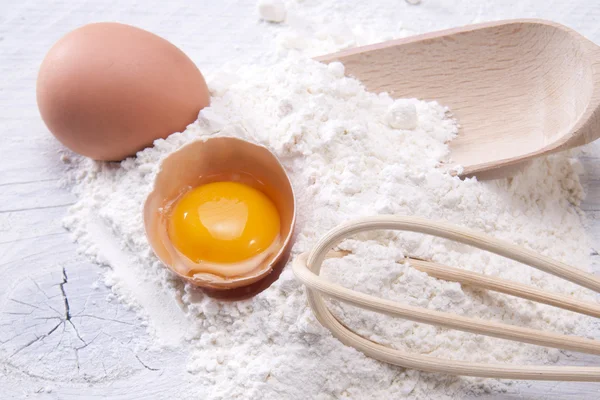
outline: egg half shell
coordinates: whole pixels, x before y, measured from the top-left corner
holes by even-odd
[[[150,245],[157,256],[167,267],[182,278],[197,286],[218,291],[247,287],[254,284],[254,289],[264,289],[277,276],[270,276],[275,268],[278,273],[288,259],[295,220],[295,200],[292,186],[288,176],[277,158],[265,147],[232,137],[214,137],[189,143],[171,154],[163,160],[157,174],[152,192],[148,196],[144,206],[144,221],[146,234]],[[251,175],[264,184],[263,191],[276,205],[280,218],[280,243],[273,255],[246,275],[229,277],[206,273],[190,275],[185,266],[189,261],[183,261],[174,249],[166,231],[167,207],[188,188],[196,187],[206,182],[207,177],[223,175],[237,172]],[[242,297],[247,297],[253,290],[242,292]]]

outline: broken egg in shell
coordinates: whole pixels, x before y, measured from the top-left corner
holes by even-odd
[[[232,137],[214,137],[187,144],[164,159],[157,174],[153,190],[149,195],[144,206],[144,221],[147,237],[154,252],[169,269],[214,297],[236,299],[249,297],[268,287],[277,277],[288,257],[295,218],[295,200],[291,183],[280,161],[265,147]]]

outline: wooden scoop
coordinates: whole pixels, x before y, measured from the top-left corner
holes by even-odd
[[[589,143],[600,136],[600,48],[573,30],[556,23],[540,20],[512,20],[479,24],[416,36],[347,50],[317,58],[322,62],[341,61],[345,66],[346,72],[362,81],[368,90],[377,92],[386,91],[396,98],[415,98],[438,101],[449,107],[460,123],[459,136],[450,142],[451,163],[464,167],[460,176],[476,176],[481,179],[491,179],[510,176],[535,157]]]

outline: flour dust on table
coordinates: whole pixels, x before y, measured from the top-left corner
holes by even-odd
[[[373,360],[342,344],[316,321],[307,305],[304,288],[295,280],[289,266],[272,286],[252,299],[228,303],[215,300],[173,276],[152,253],[143,233],[142,205],[151,188],[161,159],[187,143],[215,136],[234,136],[265,145],[278,156],[290,175],[297,197],[297,231],[292,256],[309,249],[323,233],[342,222],[361,216],[384,214],[410,215],[445,220],[493,235],[582,268],[588,268],[589,247],[578,206],[583,194],[576,171],[578,166],[567,153],[537,160],[524,172],[510,179],[488,182],[452,177],[444,167],[450,159],[447,143],[459,132],[457,122],[443,105],[411,99],[394,100],[387,94],[368,93],[359,81],[344,76],[344,66],[336,62],[325,66],[293,50],[271,67],[248,66],[207,76],[213,101],[184,132],[176,133],[117,165],[75,158],[70,175],[79,198],[65,222],[85,253],[100,263],[113,263],[106,251],[108,240],[117,240],[120,248],[132,257],[126,268],[115,266],[107,271],[106,282],[117,296],[144,315],[157,344],[189,353],[187,371],[197,383],[197,397],[208,399],[403,398],[462,398],[465,392],[510,391],[511,382],[442,376],[400,368]],[[422,307],[567,334],[594,335],[591,318],[501,294],[491,293],[432,278],[401,262],[408,254],[589,300],[594,296],[587,290],[523,265],[459,244],[417,234],[384,231],[360,235],[339,245],[352,255],[327,261],[322,276],[354,290]],[[439,328],[392,318],[331,301],[331,309],[347,326],[373,341],[398,348],[444,358],[494,363],[543,364],[558,361],[566,352]],[[176,298],[180,307],[167,309],[161,299]]]

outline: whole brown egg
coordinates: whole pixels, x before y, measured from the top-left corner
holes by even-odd
[[[178,48],[166,40],[145,30],[118,23],[94,23],[77,29],[64,36],[52,47],[42,63],[37,80],[37,100],[41,116],[49,129],[65,146],[78,153],[99,160],[121,160],[152,144],[154,140],[166,137],[172,133],[184,130],[186,126],[196,120],[199,111],[210,103],[210,96],[204,78],[194,63]]]

